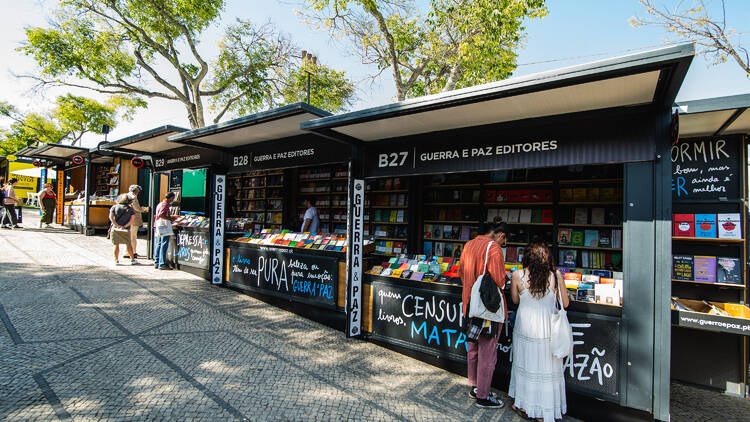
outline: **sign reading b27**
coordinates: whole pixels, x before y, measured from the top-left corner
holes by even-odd
[[[398,152],[384,153],[378,154],[378,168],[389,167],[400,167],[405,165],[409,155],[409,151],[400,151]]]

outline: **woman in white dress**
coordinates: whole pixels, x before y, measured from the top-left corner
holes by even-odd
[[[544,243],[532,243],[525,250],[523,261],[523,270],[515,271],[512,276],[511,296],[514,303],[519,304],[513,332],[511,378],[509,388],[509,396],[515,399],[512,409],[522,416],[546,422],[551,422],[562,417],[567,411],[562,359],[555,358],[550,349],[551,326],[550,317],[556,306],[558,288],[562,293],[562,306],[567,307],[569,303],[562,275],[555,270],[551,253]]]

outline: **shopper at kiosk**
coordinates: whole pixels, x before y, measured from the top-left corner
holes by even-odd
[[[130,258],[137,259],[137,238],[139,229],[143,224],[142,213],[149,212],[149,207],[141,207],[138,200],[138,196],[142,189],[139,185],[129,185],[128,197],[132,200],[131,205],[135,213],[135,220],[130,229],[130,238],[134,255]]]
[[[125,193],[117,198],[117,204],[111,207],[109,213],[109,219],[112,224],[110,233],[112,242],[114,246],[114,264],[119,266],[119,244],[125,244],[128,253],[131,258],[130,263],[132,266],[137,263],[133,257],[134,253],[130,241],[130,228],[135,220],[135,213],[133,209],[130,205],[132,201]]]
[[[170,215],[170,206],[176,195],[172,192],[167,192],[165,196],[164,200],[160,202],[156,209],[154,226],[156,229],[156,235],[157,239],[154,257],[155,261],[154,264],[156,269],[163,270],[171,270],[172,268],[167,265],[166,261],[168,246],[169,248],[170,237],[174,234],[172,228],[172,220],[175,218]]]
[[[484,235],[478,236],[466,244],[461,255],[458,272],[463,284],[462,300],[464,316],[467,316],[468,303],[471,295],[472,288],[478,277],[487,272],[501,291],[502,305],[507,319],[507,304],[501,290],[505,287],[506,274],[504,268],[504,259],[501,248],[505,241],[509,231],[506,223],[485,223],[482,231]],[[469,342],[467,358],[469,383],[471,387],[470,396],[476,399],[476,406],[484,408],[501,408],[505,405],[491,393],[490,389],[497,359],[497,346],[499,335],[499,323],[472,317],[469,327],[478,326],[479,334],[475,341]]]
[[[43,211],[42,219],[41,217],[39,225],[41,229],[42,224],[46,224],[46,228],[50,228],[53,220],[53,216],[56,205],[56,195],[53,189],[53,185],[50,183],[45,183],[43,189],[37,194]]]
[[[312,198],[304,200],[304,205],[306,209],[304,216],[304,220],[302,225],[301,232],[317,233],[320,225],[318,209],[315,206],[315,200]]]

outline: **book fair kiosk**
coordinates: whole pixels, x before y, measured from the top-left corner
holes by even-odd
[[[748,339],[750,332],[750,309],[747,305],[747,150],[747,136],[750,132],[750,94],[678,103],[680,141],[672,146],[672,218],[673,222],[671,283],[672,345],[671,375],[673,379],[717,389],[731,395],[747,397]]]
[[[175,192],[176,198],[170,208],[171,215],[176,216],[173,226],[175,234],[171,240],[167,259],[178,269],[209,279],[211,229],[211,187],[210,182],[213,174],[223,171],[224,157],[222,153],[212,150],[167,142],[168,137],[187,131],[174,126],[164,126],[105,145],[108,149],[136,154],[142,164],[149,167],[153,173],[147,204],[151,207],[151,216],[159,203],[167,192]],[[153,239],[154,234],[152,228],[148,239]],[[153,256],[153,248],[149,246],[149,255]]]
[[[213,175],[215,210],[213,230],[215,248],[212,282],[237,288],[276,305],[338,328],[344,321],[347,233],[350,146],[302,131],[299,123],[330,114],[306,104],[298,103],[172,136],[168,142],[206,148],[227,152],[227,172]],[[320,216],[320,227],[317,233],[301,233],[306,200],[313,200]]]
[[[671,107],[694,54],[693,45],[682,45],[439,94],[305,122],[302,128],[327,137],[355,143],[361,155],[354,157],[355,200],[351,214],[363,216],[352,239],[374,239],[376,259],[365,260],[361,270],[353,258],[350,294],[359,288],[354,281],[362,274],[362,329],[364,336],[428,360],[436,356],[446,367],[466,361],[466,348],[461,305],[461,288],[456,265],[464,244],[477,234],[481,221],[506,221],[512,229],[504,250],[507,273],[521,267],[523,248],[529,241],[543,240],[550,244],[572,300],[568,315],[574,329],[575,349],[564,363],[570,401],[586,400],[586,406],[576,406],[579,417],[605,401],[622,411],[667,420],[669,414],[670,314],[666,305],[670,299],[671,238],[670,147],[677,137]],[[495,380],[502,387],[510,376],[513,315],[502,329]],[[358,209],[355,192],[362,181],[364,198]]]

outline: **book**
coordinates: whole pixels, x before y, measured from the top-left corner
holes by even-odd
[[[573,192],[572,194],[573,196],[572,200],[578,202],[583,202],[587,201],[587,192],[586,188],[573,188]]]
[[[729,257],[717,257],[717,265],[716,274],[718,283],[742,284],[742,263],[739,258]]]
[[[542,210],[538,208],[536,208],[532,210],[531,221],[533,223],[542,223]]]
[[[591,274],[583,274],[582,277],[582,281],[587,283],[598,284],[600,281],[600,276]]]
[[[610,248],[612,247],[611,238],[611,231],[609,230],[599,230],[599,236],[598,245],[599,247]]]
[[[579,230],[573,230],[571,234],[571,236],[570,245],[575,246],[584,246],[584,232]]]
[[[559,265],[569,267],[575,267],[577,259],[577,251],[572,249],[561,249],[559,253]]]
[[[695,214],[673,214],[673,236],[680,237],[695,237]]]
[[[594,303],[596,302],[595,289],[593,288],[586,288],[582,289],[580,286],[576,293],[576,300],[582,302],[587,302]]]
[[[558,231],[558,245],[566,245],[570,244],[571,240],[572,229],[566,228],[560,228]]]
[[[694,281],[711,282],[716,282],[716,257],[712,256],[694,256]]]
[[[444,239],[452,239],[452,226],[448,225],[444,225],[443,228],[443,232],[441,236],[440,237]]]
[[[542,212],[542,218],[541,222],[544,223],[552,224],[553,222],[553,210],[551,209],[543,209]]]
[[[611,231],[611,247],[614,248],[622,248],[622,230],[620,229],[615,229]]]
[[[507,222],[510,223],[518,223],[520,218],[520,210],[518,209],[509,209],[508,212],[508,218]]]
[[[505,259],[506,262],[518,262],[517,259],[517,248],[512,246],[508,246],[506,250],[506,254]]]
[[[574,224],[588,224],[588,212],[587,208],[575,208],[574,215]]]
[[[521,209],[519,213],[519,222],[522,223],[530,223],[531,221],[532,210],[530,209]]]
[[[679,280],[694,281],[694,267],[693,256],[689,255],[673,255],[672,260],[672,279]]]
[[[620,306],[621,305],[619,292],[616,287],[612,284],[597,284],[594,288],[595,296],[595,300],[597,303]]]
[[[460,236],[460,240],[470,240],[470,226],[461,226]]]
[[[497,216],[499,219],[499,221],[506,222],[508,222],[509,211],[506,207],[502,209],[497,209]],[[491,221],[495,221],[493,220],[488,220]]]
[[[433,254],[437,256],[444,256],[444,250],[445,248],[444,243],[440,242],[435,242],[433,246]]]
[[[597,230],[585,230],[585,239],[584,244],[585,246],[594,247],[598,247],[599,245],[599,231]]]
[[[695,236],[702,238],[717,238],[716,221],[716,214],[695,214]]]
[[[592,208],[591,213],[591,224],[601,225],[605,224],[605,209],[600,207],[595,207],[597,208]]]
[[[499,209],[492,209],[492,208],[487,210],[487,222],[504,221],[497,218],[499,218],[498,213]],[[506,216],[507,218],[507,214],[506,212]]]
[[[742,237],[740,217],[740,213],[723,213],[721,214],[717,214],[718,237],[724,239],[741,239]]]
[[[525,249],[524,247],[518,247],[517,250],[517,262],[522,264],[523,260]]]

